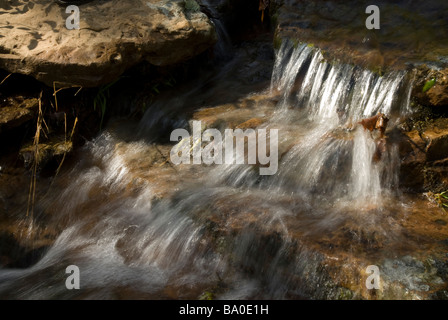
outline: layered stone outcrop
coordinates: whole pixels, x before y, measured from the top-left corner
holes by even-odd
[[[159,66],[171,65],[189,59],[211,47],[216,41],[215,28],[207,16],[199,10],[199,5],[193,1],[188,5],[184,0],[165,1],[145,0],[99,0],[79,5],[79,29],[67,29],[66,22],[72,12],[66,13],[66,6],[62,6],[53,1],[33,0],[17,0],[11,1],[1,0],[0,7],[0,67],[12,73],[19,73],[32,76],[48,85],[95,87],[115,80],[127,69],[143,61]]]

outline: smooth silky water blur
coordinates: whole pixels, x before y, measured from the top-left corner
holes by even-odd
[[[117,121],[81,150],[76,164],[57,178],[56,187],[38,201],[37,209],[54,214],[53,222],[64,227],[54,244],[36,264],[26,269],[0,269],[0,297],[34,299],[55,298],[110,299],[143,298],[155,299],[178,298],[195,299],[208,290],[215,290],[217,299],[284,298],[317,298],[326,296],[317,285],[313,293],[308,288],[319,283],[321,277],[315,267],[319,258],[307,244],[346,226],[355,234],[368,233],[377,234],[388,243],[400,242],[400,227],[394,217],[408,207],[407,201],[398,189],[398,146],[391,143],[378,162],[371,161],[375,151],[374,133],[365,130],[356,122],[382,111],[390,116],[389,128],[410,113],[409,99],[412,76],[404,72],[394,72],[381,76],[358,67],[325,61],[320,51],[305,44],[296,45],[284,40],[281,47],[276,51],[271,80],[261,92],[247,92],[247,96],[263,96],[276,98],[277,103],[273,106],[259,102],[256,112],[271,115],[259,128],[279,129],[279,170],[274,176],[260,176],[255,165],[193,165],[181,168],[154,166],[156,135],[169,129],[188,127],[189,120],[181,115],[189,101],[202,101],[223,91],[221,85],[232,82],[232,71],[241,67],[238,55],[221,67],[222,71],[205,80],[207,91],[202,90],[203,84],[192,85],[172,97],[159,98],[148,110],[139,124]],[[81,290],[66,290],[65,285],[65,267],[74,264],[81,270]],[[349,247],[358,243],[346,243],[348,253],[357,254]],[[383,248],[379,255],[389,255],[389,247]]]

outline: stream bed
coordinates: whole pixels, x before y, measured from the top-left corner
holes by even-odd
[[[192,80],[158,96],[140,121],[115,116],[96,138],[88,142],[51,182],[43,180],[37,192],[34,214],[58,234],[39,256],[35,263],[25,268],[0,268],[0,298],[15,299],[391,299],[424,299],[447,298],[448,253],[448,231],[445,213],[419,195],[405,194],[400,187],[400,137],[396,127],[414,111],[409,104],[413,75],[404,71],[391,72],[383,76],[355,66],[325,60],[320,51],[312,46],[285,41],[274,51],[269,34],[235,46],[233,56],[212,70],[205,70]],[[192,133],[193,120],[200,121],[204,129],[278,130],[278,142],[270,146],[278,149],[278,169],[273,175],[260,175],[261,164],[174,164],[170,162],[170,153],[175,143],[169,140],[171,131],[182,128]],[[389,115],[389,122],[385,137],[364,129],[358,122],[379,112]],[[66,270],[72,264],[80,269],[80,290],[66,290]],[[380,276],[379,289],[370,289],[366,286],[367,266],[378,266]],[[35,225],[31,223],[23,228],[23,236],[32,239]],[[380,139],[385,139],[383,147],[378,151]],[[248,145],[245,150],[249,153],[254,146]],[[16,210],[22,213],[27,209],[23,206]]]

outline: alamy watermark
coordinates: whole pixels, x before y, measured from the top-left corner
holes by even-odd
[[[370,30],[373,29],[380,29],[380,10],[378,6],[374,5],[369,5],[366,9],[365,14],[370,14],[367,18],[365,22],[365,24],[366,28]]]
[[[366,273],[370,274],[367,278],[365,283],[367,288],[367,289],[371,290],[372,289],[380,289],[380,283],[379,285],[380,279],[380,271],[378,266],[374,265],[369,265],[366,270]]]
[[[365,13],[370,14],[367,18],[365,22],[366,28],[370,30],[373,29],[380,29],[380,10],[378,6],[374,5],[370,5],[366,7]],[[69,5],[66,9],[65,13],[70,13],[70,16],[66,20],[66,28],[70,30],[76,29],[80,29],[80,10],[78,6],[74,5]]]
[[[67,289],[70,290],[76,289],[80,289],[80,272],[79,268],[75,265],[71,265],[66,268],[66,274],[70,274],[71,275],[67,277],[65,284]]]
[[[75,29],[80,29],[80,11],[78,6],[74,5],[69,5],[66,9],[65,13],[70,13],[70,15],[66,20],[66,28],[70,30]]]
[[[171,134],[170,141],[180,141],[171,149],[170,156],[170,160],[174,165],[185,164],[205,164],[209,165],[214,164],[260,164],[259,171],[260,175],[273,175],[277,172],[278,166],[278,129],[269,129],[269,135],[267,129],[247,129],[243,131],[242,129],[225,129],[224,134],[224,138],[219,130],[215,129],[207,129],[202,132],[202,125],[201,121],[193,121],[192,126],[192,138],[186,129],[175,129]],[[203,142],[209,143],[203,147]],[[247,145],[247,155],[244,153]],[[269,141],[269,150],[268,147],[268,139]]]

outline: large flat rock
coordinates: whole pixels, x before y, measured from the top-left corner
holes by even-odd
[[[206,50],[216,42],[215,28],[206,15],[191,6],[186,6],[184,0],[97,0],[80,6],[80,29],[66,29],[66,19],[70,16],[65,7],[57,4],[53,1],[41,0],[0,0],[0,67],[10,72],[30,75],[50,86],[55,82],[58,86],[69,85],[78,85],[86,87],[92,87],[113,81],[127,69],[145,60],[154,65],[161,66],[182,62]]]
[[[388,68],[401,69],[405,68],[410,64],[418,64],[426,63],[435,67],[441,67],[446,66],[448,54],[447,21],[444,15],[448,8],[448,2],[441,0],[436,0],[428,2],[399,0],[393,2],[381,0],[374,3],[358,0],[347,2],[328,0],[305,1],[291,0],[276,0],[272,1],[279,9],[273,14],[276,25],[276,38],[277,44],[284,38],[289,38],[304,42],[311,43],[326,51],[329,57],[356,64],[380,71]],[[369,4],[376,4],[380,11],[380,29],[367,29],[366,20],[370,15],[365,13]]]

